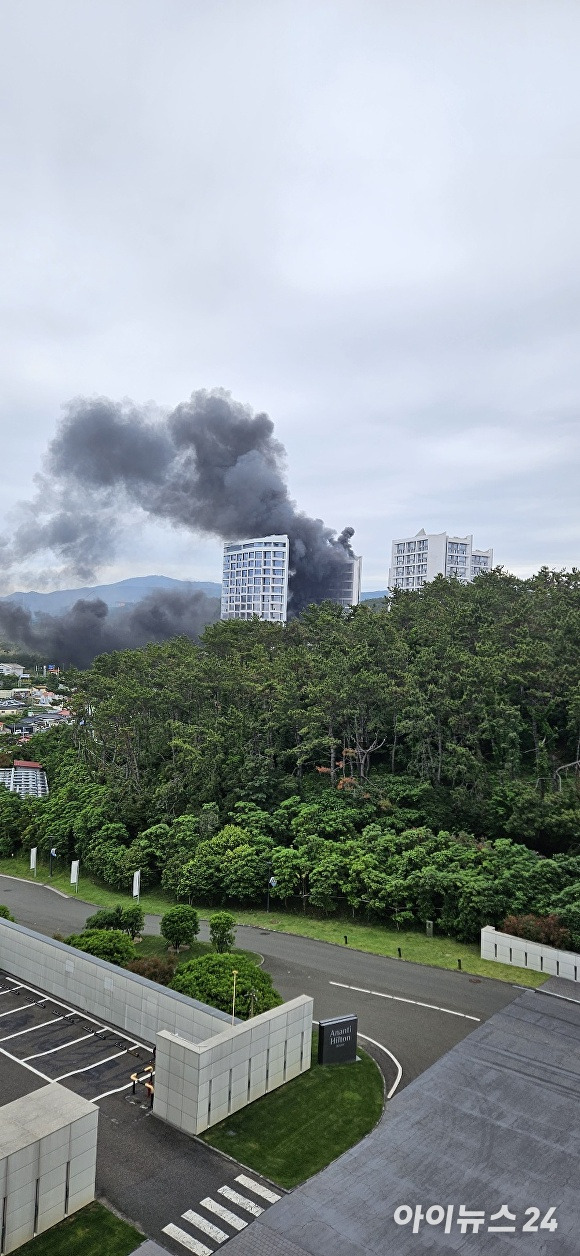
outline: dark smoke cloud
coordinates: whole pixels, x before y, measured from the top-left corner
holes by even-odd
[[[220,599],[207,597],[203,592],[155,591],[131,607],[110,612],[103,599],[80,599],[64,614],[57,616],[44,613],[32,614],[29,610],[8,601],[0,601],[0,635],[12,644],[23,647],[63,666],[88,667],[98,654],[129,648],[137,648],[152,642],[163,642],[181,634],[197,640],[206,625],[219,619]]]
[[[13,545],[14,560],[48,547],[70,567],[76,565],[77,574],[87,580],[98,566],[101,545],[110,552],[116,522],[128,506],[137,507],[152,516],[176,526],[230,540],[273,534],[288,534],[290,541],[289,613],[296,614],[306,605],[333,595],[339,569],[351,553],[352,529],[345,529],[339,537],[319,519],[313,519],[298,511],[288,492],[284,476],[284,448],[273,434],[273,423],[265,413],[256,414],[222,390],[200,390],[167,416],[103,398],[72,400],[49,450],[42,489],[57,505],[43,522],[41,504],[33,520],[19,529]]]

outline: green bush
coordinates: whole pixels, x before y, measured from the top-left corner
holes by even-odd
[[[199,932],[199,916],[193,907],[186,905],[177,905],[163,915],[160,928],[162,935],[174,950],[178,950],[183,945],[191,945]]]
[[[144,913],[142,908],[137,904],[127,907],[118,904],[111,908],[102,908],[87,919],[84,930],[120,930],[128,934],[132,941],[142,931],[144,923]]]
[[[243,1020],[282,1004],[282,998],[273,987],[271,976],[244,955],[222,954],[211,954],[187,962],[180,966],[171,984],[171,988],[223,1011],[231,1012],[233,997],[233,972],[237,972],[235,1014]]]
[[[14,916],[10,912],[8,908],[4,905],[0,905],[0,918],[2,918],[14,922],[15,920]]]
[[[210,918],[209,922],[210,932],[210,941],[212,946],[216,952],[221,953],[229,952],[233,949],[235,938],[235,919],[229,912],[219,912],[213,914]]]
[[[100,909],[86,920],[85,925],[85,930],[122,929],[121,921],[123,913],[123,909],[122,905],[118,904],[113,907]]]
[[[80,950],[102,959],[124,967],[137,957],[136,949],[125,933],[120,930],[101,929],[87,930],[79,934],[68,936],[65,940],[67,945],[75,947]]]

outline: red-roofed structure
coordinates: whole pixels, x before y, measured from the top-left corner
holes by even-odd
[[[42,769],[42,765],[36,762],[30,761],[16,760],[15,758],[14,763],[14,767],[19,768]]]

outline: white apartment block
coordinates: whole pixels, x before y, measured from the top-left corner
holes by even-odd
[[[251,619],[255,614],[264,620],[285,623],[287,616],[289,561],[289,540],[286,534],[230,543],[224,545],[221,615],[221,619]]]
[[[439,575],[459,579],[462,583],[470,582],[482,571],[489,571],[493,566],[493,549],[483,550],[473,549],[473,536],[453,537],[445,533],[429,534],[422,530],[412,537],[395,539],[392,544],[391,566],[389,573],[389,588],[416,590]]]

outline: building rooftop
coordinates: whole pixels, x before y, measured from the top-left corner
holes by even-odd
[[[474,1031],[390,1101],[377,1128],[343,1156],[264,1213],[248,1230],[227,1245],[233,1256],[391,1256],[416,1256],[417,1251],[443,1254],[459,1251],[495,1256],[506,1250],[527,1256],[531,1251],[578,1256],[578,1184],[580,1177],[580,992],[578,984],[553,978],[536,991],[528,990]],[[477,1231],[459,1227],[460,1209],[484,1214]],[[395,1211],[405,1207],[411,1210],[407,1222],[394,1222]],[[438,1206],[444,1216],[427,1224],[424,1214]],[[557,1231],[540,1222],[554,1208]],[[514,1226],[508,1235],[489,1231],[489,1227]],[[498,1210],[507,1208],[513,1219],[497,1220]],[[447,1208],[454,1210],[447,1230]]]

